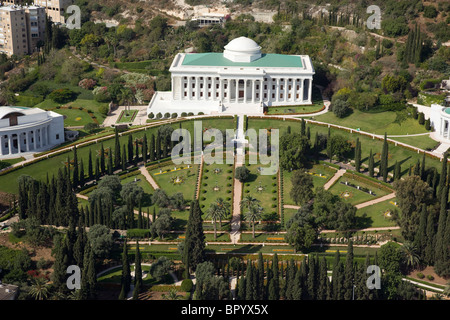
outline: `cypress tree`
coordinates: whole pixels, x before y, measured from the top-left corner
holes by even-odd
[[[317,274],[317,270],[314,257],[310,255],[308,257],[308,263],[307,261],[309,271],[308,274],[306,281],[307,279],[307,286],[308,294],[312,300],[316,300],[316,286]]]
[[[135,140],[135,164],[137,165],[139,161],[139,142],[137,138]]]
[[[304,118],[302,118],[301,125],[301,132],[300,132],[302,136],[305,136],[306,134],[306,124]]]
[[[139,246],[139,242],[137,241],[136,240],[136,244],[135,265],[135,281],[134,285],[135,285],[133,293],[133,300],[138,300],[138,298],[142,285],[142,275],[141,258]]]
[[[122,171],[125,171],[127,167],[126,153],[126,149],[125,144],[122,147],[122,162],[121,160]]]
[[[419,225],[419,227],[417,233],[415,234],[414,241],[415,246],[417,247],[421,257],[424,257],[425,253],[426,243],[426,238],[427,218],[428,214],[426,204],[422,204],[422,208],[420,216]]]
[[[113,164],[112,155],[112,151],[113,150],[109,149],[108,154],[108,175],[112,175],[113,173]]]
[[[310,127],[308,126],[306,131],[306,135],[309,141],[310,139],[311,141],[311,136]]]
[[[441,193],[445,186],[447,182],[447,170],[448,154],[449,153],[445,152],[443,158],[441,171],[440,175],[439,186],[437,192],[437,196],[439,200],[441,197]]]
[[[74,146],[73,151],[74,158],[73,167],[73,187],[74,189],[78,187],[79,183],[79,177],[77,152],[77,150],[76,146]],[[70,161],[68,164],[70,170]]]
[[[354,281],[354,276],[353,255],[353,245],[352,240],[349,240],[347,251],[345,266],[344,277],[344,286],[345,284],[344,299],[347,300],[351,300],[352,298],[353,289]]]
[[[446,255],[447,247],[444,243],[444,234],[446,226],[447,217],[448,193],[448,188],[449,187],[445,186],[441,195],[440,210],[436,235],[435,254],[434,260],[437,265],[441,260],[441,258]]]
[[[369,175],[370,177],[374,177],[374,157],[372,152],[372,148],[370,151],[369,160],[369,169],[368,167]]]
[[[159,131],[158,132],[156,137],[155,154],[155,160],[157,160],[161,159],[161,137]]]
[[[420,162],[418,158],[415,166],[414,169],[414,175],[421,177],[420,176],[421,169],[420,166]]]
[[[399,162],[397,161],[396,161],[394,169],[394,180],[399,180],[401,176],[401,166]]]
[[[100,177],[100,169],[99,160],[97,157],[96,161],[95,174],[95,178],[97,181]]]
[[[428,212],[427,226],[426,233],[427,237],[425,252],[425,260],[428,265],[433,265],[434,263],[434,258],[436,238],[435,223],[436,223],[435,219],[435,215],[433,211]]]
[[[355,154],[355,168],[356,172],[360,172],[361,156],[361,147],[359,139],[359,136],[356,141]]]
[[[154,161],[156,160],[155,155],[155,137],[152,133],[149,145],[150,152],[149,153],[149,157],[150,161]]]
[[[115,127],[115,140],[114,159],[114,167],[116,170],[121,168],[121,161],[120,144],[118,132],[118,128],[116,127]]]
[[[239,281],[238,289],[238,293],[237,296],[238,300],[245,300],[246,298],[246,289],[247,285],[246,283],[246,279],[245,277],[241,277],[241,278]]]
[[[330,160],[331,162],[332,156],[332,152],[331,135],[331,129],[329,128],[328,127],[327,144],[326,150],[327,156]]]
[[[334,263],[333,261],[332,280],[332,287],[333,291],[332,296],[334,300],[336,300],[338,296],[338,289],[339,289],[337,281],[338,279],[339,266],[340,260],[340,253],[338,249],[335,254]]]
[[[280,286],[279,279],[280,275],[279,274],[278,257],[276,253],[275,253],[273,257],[272,265],[273,285],[273,289],[268,291],[272,292],[271,293],[272,299],[269,296],[269,299],[273,300],[279,300],[280,296]]]
[[[142,153],[144,165],[147,161],[148,155],[147,144],[148,144],[147,140],[147,136],[148,135],[144,134],[142,150]]]
[[[89,252],[88,259],[89,260],[87,270],[87,280],[89,284],[90,294],[93,297],[96,293],[96,289],[97,277],[96,279],[95,261],[93,251],[89,242],[88,241],[87,247],[89,248]],[[86,266],[85,264],[85,268],[86,270]]]
[[[89,180],[93,180],[94,178],[93,170],[92,155],[91,149],[89,149],[88,167],[88,172]]]
[[[253,267],[251,262],[249,261],[247,262],[246,279],[246,293],[245,300],[254,300],[254,293],[253,288],[254,284],[253,273]]]
[[[52,279],[54,287],[60,292],[66,291],[67,287],[66,286],[66,279],[68,263],[67,248],[67,244],[64,240],[62,236],[55,236],[55,244],[54,248],[55,256],[55,261],[53,267],[53,271],[51,279]]]
[[[133,159],[133,143],[132,136],[130,133],[128,136],[128,162],[130,165]]]
[[[426,179],[426,166],[425,162],[426,160],[425,153],[423,153],[423,157],[422,161],[421,168],[420,176],[423,181],[427,180]]]
[[[205,257],[204,249],[205,247],[205,236],[203,230],[203,226],[202,213],[199,204],[199,200],[193,200],[191,203],[190,212],[186,230],[185,239],[185,243],[183,251],[183,263],[186,265],[188,262],[190,268],[195,270],[198,264],[204,261]]]
[[[104,174],[106,173],[105,156],[105,152],[104,147],[102,142],[101,147],[100,164],[100,169],[102,174]]]
[[[85,183],[85,181],[84,166],[83,159],[81,159],[80,166],[80,172],[79,183],[80,187],[83,187]]]
[[[380,168],[382,177],[384,182],[387,182],[388,172],[388,148],[387,135],[385,132],[383,147],[382,151],[381,158]]]
[[[317,300],[327,300],[329,287],[329,283],[327,271],[327,263],[325,257],[321,257],[323,258],[319,261],[319,268],[317,294]]]
[[[138,229],[143,229],[143,222],[142,211],[141,202],[139,202],[138,220]]]
[[[260,300],[264,300],[264,294],[265,290],[264,285],[264,262],[263,257],[261,252],[259,252],[258,257],[258,299]]]

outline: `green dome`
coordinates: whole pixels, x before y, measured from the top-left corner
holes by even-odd
[[[446,108],[445,108],[444,112],[448,114],[450,114],[450,108],[448,107]]]

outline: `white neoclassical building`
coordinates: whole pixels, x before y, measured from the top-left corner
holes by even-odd
[[[65,141],[64,132],[64,121],[63,116],[51,111],[47,111],[37,108],[13,107],[8,106],[6,107],[0,107],[0,159],[15,158],[27,153],[40,152],[51,148]]]
[[[254,41],[245,37],[240,37],[233,40],[226,46],[223,53],[181,53],[177,54],[170,68],[172,85],[172,92],[156,92],[148,107],[148,114],[191,112],[195,113],[202,112],[206,114],[217,113],[248,114],[263,113],[263,107],[278,106],[307,105],[312,104],[312,82],[315,72],[310,57],[306,55],[263,54],[259,45]]]

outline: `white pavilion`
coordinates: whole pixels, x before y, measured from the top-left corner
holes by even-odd
[[[191,112],[195,114],[202,112],[206,114],[226,113],[231,114],[263,114],[264,107],[277,106],[312,105],[312,82],[315,72],[310,57],[306,55],[263,54],[259,45],[254,41],[245,37],[238,37],[226,45],[223,53],[180,53],[176,55],[170,68],[172,85],[172,92],[156,92],[148,107],[147,114],[157,114]]]
[[[63,116],[51,111],[47,111],[37,108],[13,107],[7,106],[5,107],[0,107],[0,159],[16,158],[28,153],[34,153],[47,150],[65,141],[64,128],[64,120]]]

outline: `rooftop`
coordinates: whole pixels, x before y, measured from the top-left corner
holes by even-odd
[[[231,67],[273,67],[296,68],[303,68],[302,58],[299,56],[276,54],[262,54],[261,58],[258,59],[251,62],[234,62],[224,57],[223,53],[193,53],[191,54],[186,54],[182,63],[183,66],[208,66]]]

